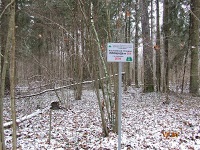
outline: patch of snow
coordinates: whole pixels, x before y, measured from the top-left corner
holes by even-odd
[[[132,90],[125,93],[123,93],[122,110],[122,149],[125,150],[131,149],[132,150],[151,150],[155,149],[166,150],[172,149],[183,150],[191,149],[196,150],[200,150],[200,100],[187,96],[182,99],[172,95],[169,96],[170,100],[170,104],[168,105],[163,103],[165,96],[157,93],[152,93],[144,94],[138,91],[138,96],[133,96],[133,88]],[[39,96],[34,99],[29,99],[29,108],[35,108],[35,105],[40,102],[42,108],[48,108],[44,111],[40,110],[30,112],[30,114],[26,114],[23,120],[19,123],[17,136],[18,148],[24,150],[41,150],[45,149],[52,150],[72,150],[76,149],[83,150],[87,149],[96,150],[117,150],[117,135],[111,132],[108,137],[102,137],[102,131],[101,122],[97,99],[94,92],[90,90],[91,91],[84,90],[82,100],[76,100],[70,99],[71,103],[70,109],[66,110],[52,110],[52,124],[51,139],[49,144],[49,107],[50,102],[55,100],[57,98],[52,94],[45,94],[43,97]],[[7,149],[12,149],[11,143],[12,137],[12,133],[10,129],[6,129],[5,132],[6,145]],[[23,116],[23,112],[28,111],[23,109],[24,105],[17,105],[18,112],[18,116]],[[167,133],[177,133],[178,135],[174,137],[170,136],[166,136],[162,133],[163,131]],[[8,110],[4,113],[4,117],[9,116]],[[24,104],[28,102],[24,100]]]

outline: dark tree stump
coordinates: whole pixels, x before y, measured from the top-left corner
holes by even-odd
[[[60,108],[59,102],[52,102],[51,105],[50,109],[55,110],[59,110]]]

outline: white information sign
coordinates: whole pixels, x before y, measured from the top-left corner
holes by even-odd
[[[107,46],[107,61],[110,62],[133,62],[133,44],[131,43],[108,43]]]

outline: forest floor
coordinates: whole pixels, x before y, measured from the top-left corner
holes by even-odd
[[[84,90],[83,93],[82,100],[67,99],[71,108],[67,110],[61,109],[52,111],[52,126],[51,139],[49,144],[49,111],[50,101],[54,101],[56,98],[53,92],[44,94],[41,96],[31,98],[17,99],[17,113],[18,119],[29,114],[37,114],[32,117],[19,123],[18,122],[17,137],[18,149],[21,150],[117,150],[117,135],[111,132],[110,132],[109,137],[103,137],[102,134],[101,122],[97,99],[93,90]],[[127,150],[200,150],[200,98],[194,97],[187,95],[178,96],[174,94],[170,94],[169,98],[170,100],[170,104],[164,104],[165,96],[161,94],[155,93],[142,94],[140,93],[135,94],[130,91],[133,89],[129,89],[127,93],[123,93],[122,108],[122,149]],[[12,139],[12,132],[10,128],[5,128],[5,134],[6,146],[8,150],[12,149],[11,143]],[[10,113],[8,100],[5,100],[4,121],[9,123]],[[69,93],[64,93],[64,96],[69,96]],[[37,106],[42,106],[41,108],[36,110]]]

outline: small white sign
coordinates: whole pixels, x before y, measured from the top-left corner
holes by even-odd
[[[131,43],[108,43],[107,46],[107,61],[110,62],[133,62],[133,44]]]

